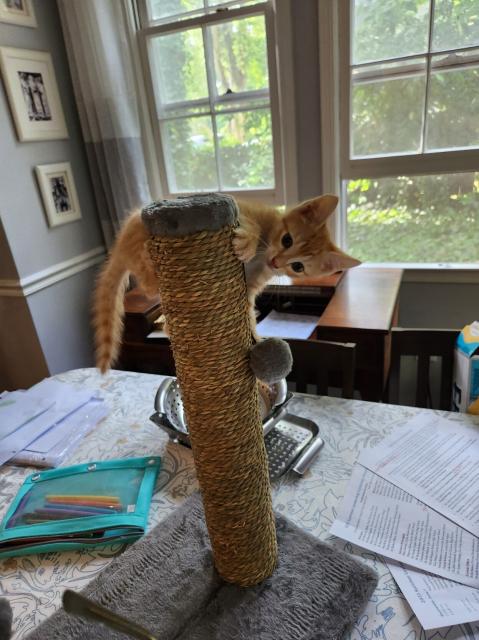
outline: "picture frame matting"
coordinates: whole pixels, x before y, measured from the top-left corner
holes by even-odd
[[[35,166],[35,171],[38,181],[47,219],[49,226],[52,227],[68,223],[81,218],[81,212],[72,170],[69,162],[41,165]]]
[[[4,22],[21,26],[32,27],[37,27],[37,23],[32,0],[0,0],[0,22]]]
[[[47,140],[68,138],[68,133],[56,79],[51,55],[47,52],[13,48],[9,47],[0,47],[0,66],[19,140],[24,141]]]

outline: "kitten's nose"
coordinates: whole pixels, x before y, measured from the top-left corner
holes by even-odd
[[[278,268],[277,261],[276,262],[276,257],[273,257],[270,262],[271,266],[276,269]]]

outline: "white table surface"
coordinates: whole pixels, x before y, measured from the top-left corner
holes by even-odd
[[[389,431],[423,410],[405,407],[317,396],[297,396],[291,402],[290,411],[317,422],[326,445],[303,478],[286,477],[275,483],[273,491],[274,508],[308,532],[354,554],[375,569],[379,577],[379,583],[366,608],[348,635],[351,640],[454,640],[479,638],[479,625],[469,624],[426,632],[421,627],[380,557],[329,535],[329,530],[347,485],[353,464],[362,448],[374,445]],[[62,466],[89,461],[155,455],[162,456],[162,467],[151,504],[148,525],[149,530],[170,513],[189,495],[198,488],[190,449],[167,441],[168,437],[150,421],[155,393],[162,376],[115,371],[101,377],[96,369],[79,369],[55,376],[56,379],[100,390],[110,408],[110,415],[88,435]],[[0,594],[8,598],[14,610],[14,640],[22,638],[60,607],[61,595],[65,588],[80,590],[117,555],[125,549],[124,545],[117,544],[93,550],[39,554],[0,560]],[[0,518],[3,516],[24,479],[33,469],[5,465],[0,468]],[[474,421],[471,417],[454,413],[454,420]]]

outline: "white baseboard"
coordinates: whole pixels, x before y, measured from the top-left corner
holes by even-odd
[[[99,246],[91,250],[67,260],[61,262],[39,271],[19,279],[0,279],[0,297],[26,297],[54,284],[100,263],[105,259],[106,252],[104,246]]]

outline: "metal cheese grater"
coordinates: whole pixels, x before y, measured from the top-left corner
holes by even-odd
[[[286,381],[283,380],[270,387],[271,409],[268,415],[263,419],[263,428],[269,464],[269,472],[271,481],[278,478],[290,470],[300,475],[304,473],[323,445],[323,441],[320,437],[318,426],[313,421],[305,419],[287,412],[287,406],[292,396],[287,390]],[[155,412],[150,418],[154,423],[167,432],[173,441],[190,446],[188,430],[178,383],[176,378],[168,378],[163,381],[158,389],[155,399]]]

